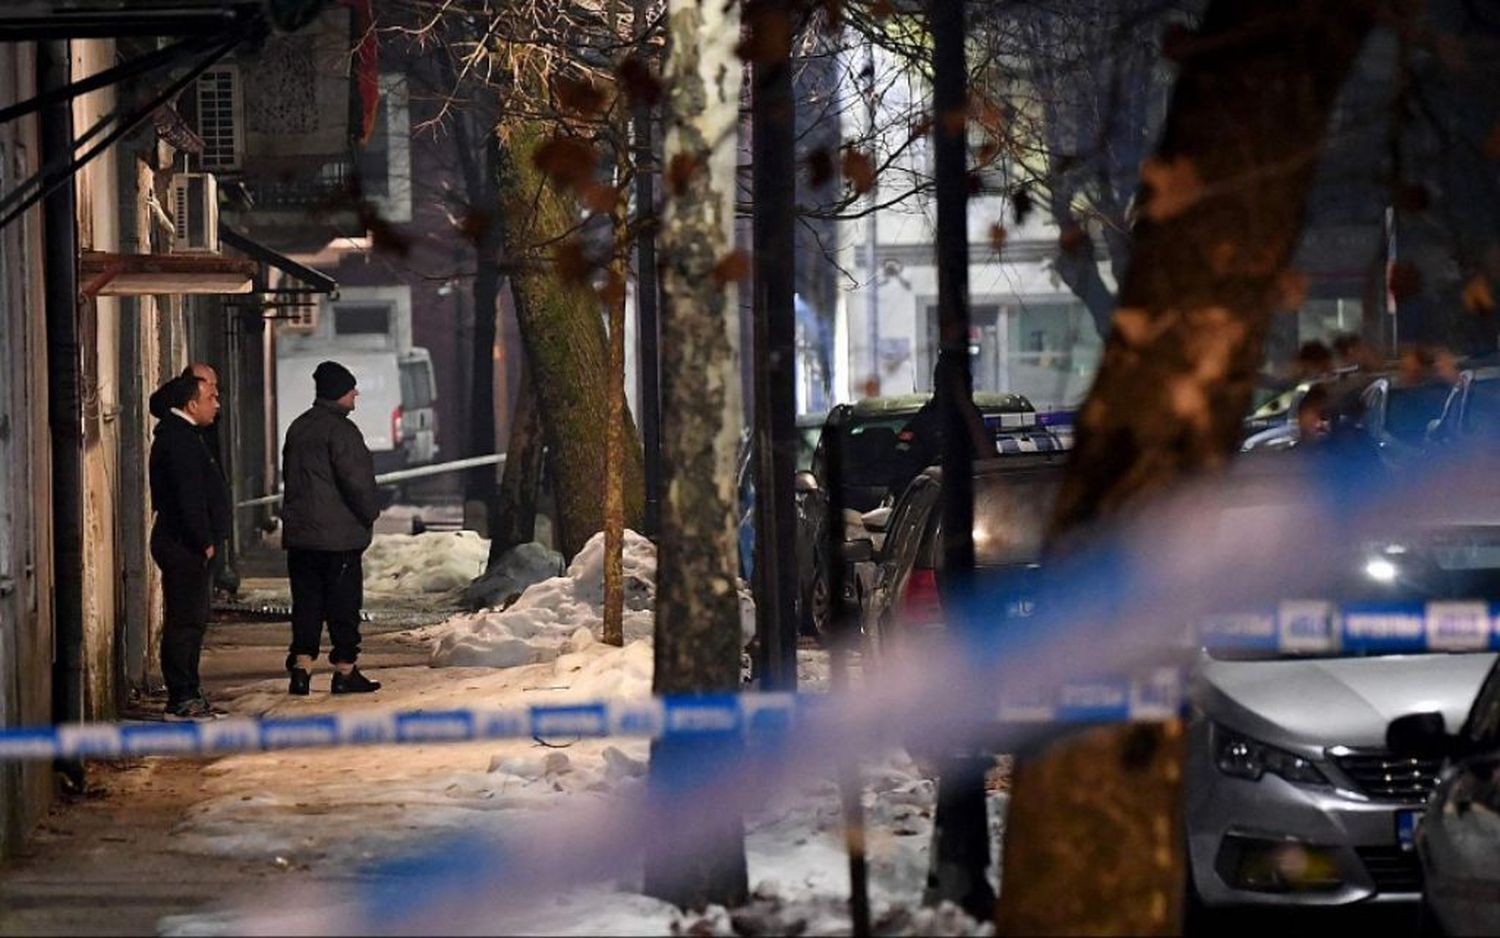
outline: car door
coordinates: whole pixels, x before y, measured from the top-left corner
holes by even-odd
[[[1490,671],[1458,736],[1464,750],[1475,753],[1447,772],[1434,793],[1420,824],[1418,843],[1426,880],[1427,901],[1448,934],[1500,934],[1500,812],[1500,662]]]

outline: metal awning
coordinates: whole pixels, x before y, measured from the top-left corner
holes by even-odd
[[[275,268],[303,284],[305,288],[296,292],[329,294],[337,291],[337,281],[331,277],[286,256],[232,229],[221,222],[218,230],[220,242],[261,263]]]
[[[82,294],[87,297],[108,296],[245,294],[252,291],[257,270],[255,261],[227,258],[210,254],[127,254],[86,250],[80,255],[79,268]]]

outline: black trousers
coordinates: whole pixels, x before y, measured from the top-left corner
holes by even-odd
[[[359,614],[362,603],[362,550],[341,552],[289,549],[287,555],[292,601],[292,638],[286,665],[290,669],[296,656],[319,657],[323,626],[326,621],[331,647],[329,663],[354,663],[360,648]]]
[[[153,559],[161,571],[164,603],[160,653],[163,676],[168,689],[169,705],[194,697],[200,692],[199,663],[210,607],[211,575],[207,557],[180,542],[156,526],[152,531],[150,547]]]

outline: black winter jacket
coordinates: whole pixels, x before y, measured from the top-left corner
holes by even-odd
[[[232,530],[232,497],[223,468],[218,425],[216,421],[210,425],[193,427],[206,445],[214,466],[214,470],[222,484],[210,486],[211,509],[215,530],[223,532],[221,540],[228,538]],[[170,418],[183,422],[174,416],[165,402],[166,384],[150,396],[148,403],[149,414],[160,421]]]
[[[373,524],[380,512],[380,497],[374,476],[373,459],[357,426],[337,404],[320,399],[288,427],[283,452],[284,494],[282,548],[330,551],[362,550],[370,544]]]
[[[161,532],[196,553],[203,553],[207,547],[219,544],[229,537],[229,495],[222,475],[197,427],[170,411],[156,426],[149,458],[149,480],[153,506]]]

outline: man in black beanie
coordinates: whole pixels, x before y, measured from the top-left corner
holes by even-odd
[[[311,667],[319,654],[323,626],[326,621],[331,645],[329,660],[335,669],[330,688],[334,694],[373,692],[381,686],[355,668],[360,643],[359,612],[362,601],[362,554],[371,542],[373,524],[380,512],[380,501],[370,453],[357,426],[350,419],[358,393],[354,374],[336,362],[324,361],[314,371],[316,401],[288,428],[283,453],[283,481],[282,546],[287,552],[292,599],[292,638],[286,662],[290,694],[305,695],[310,692]]]

